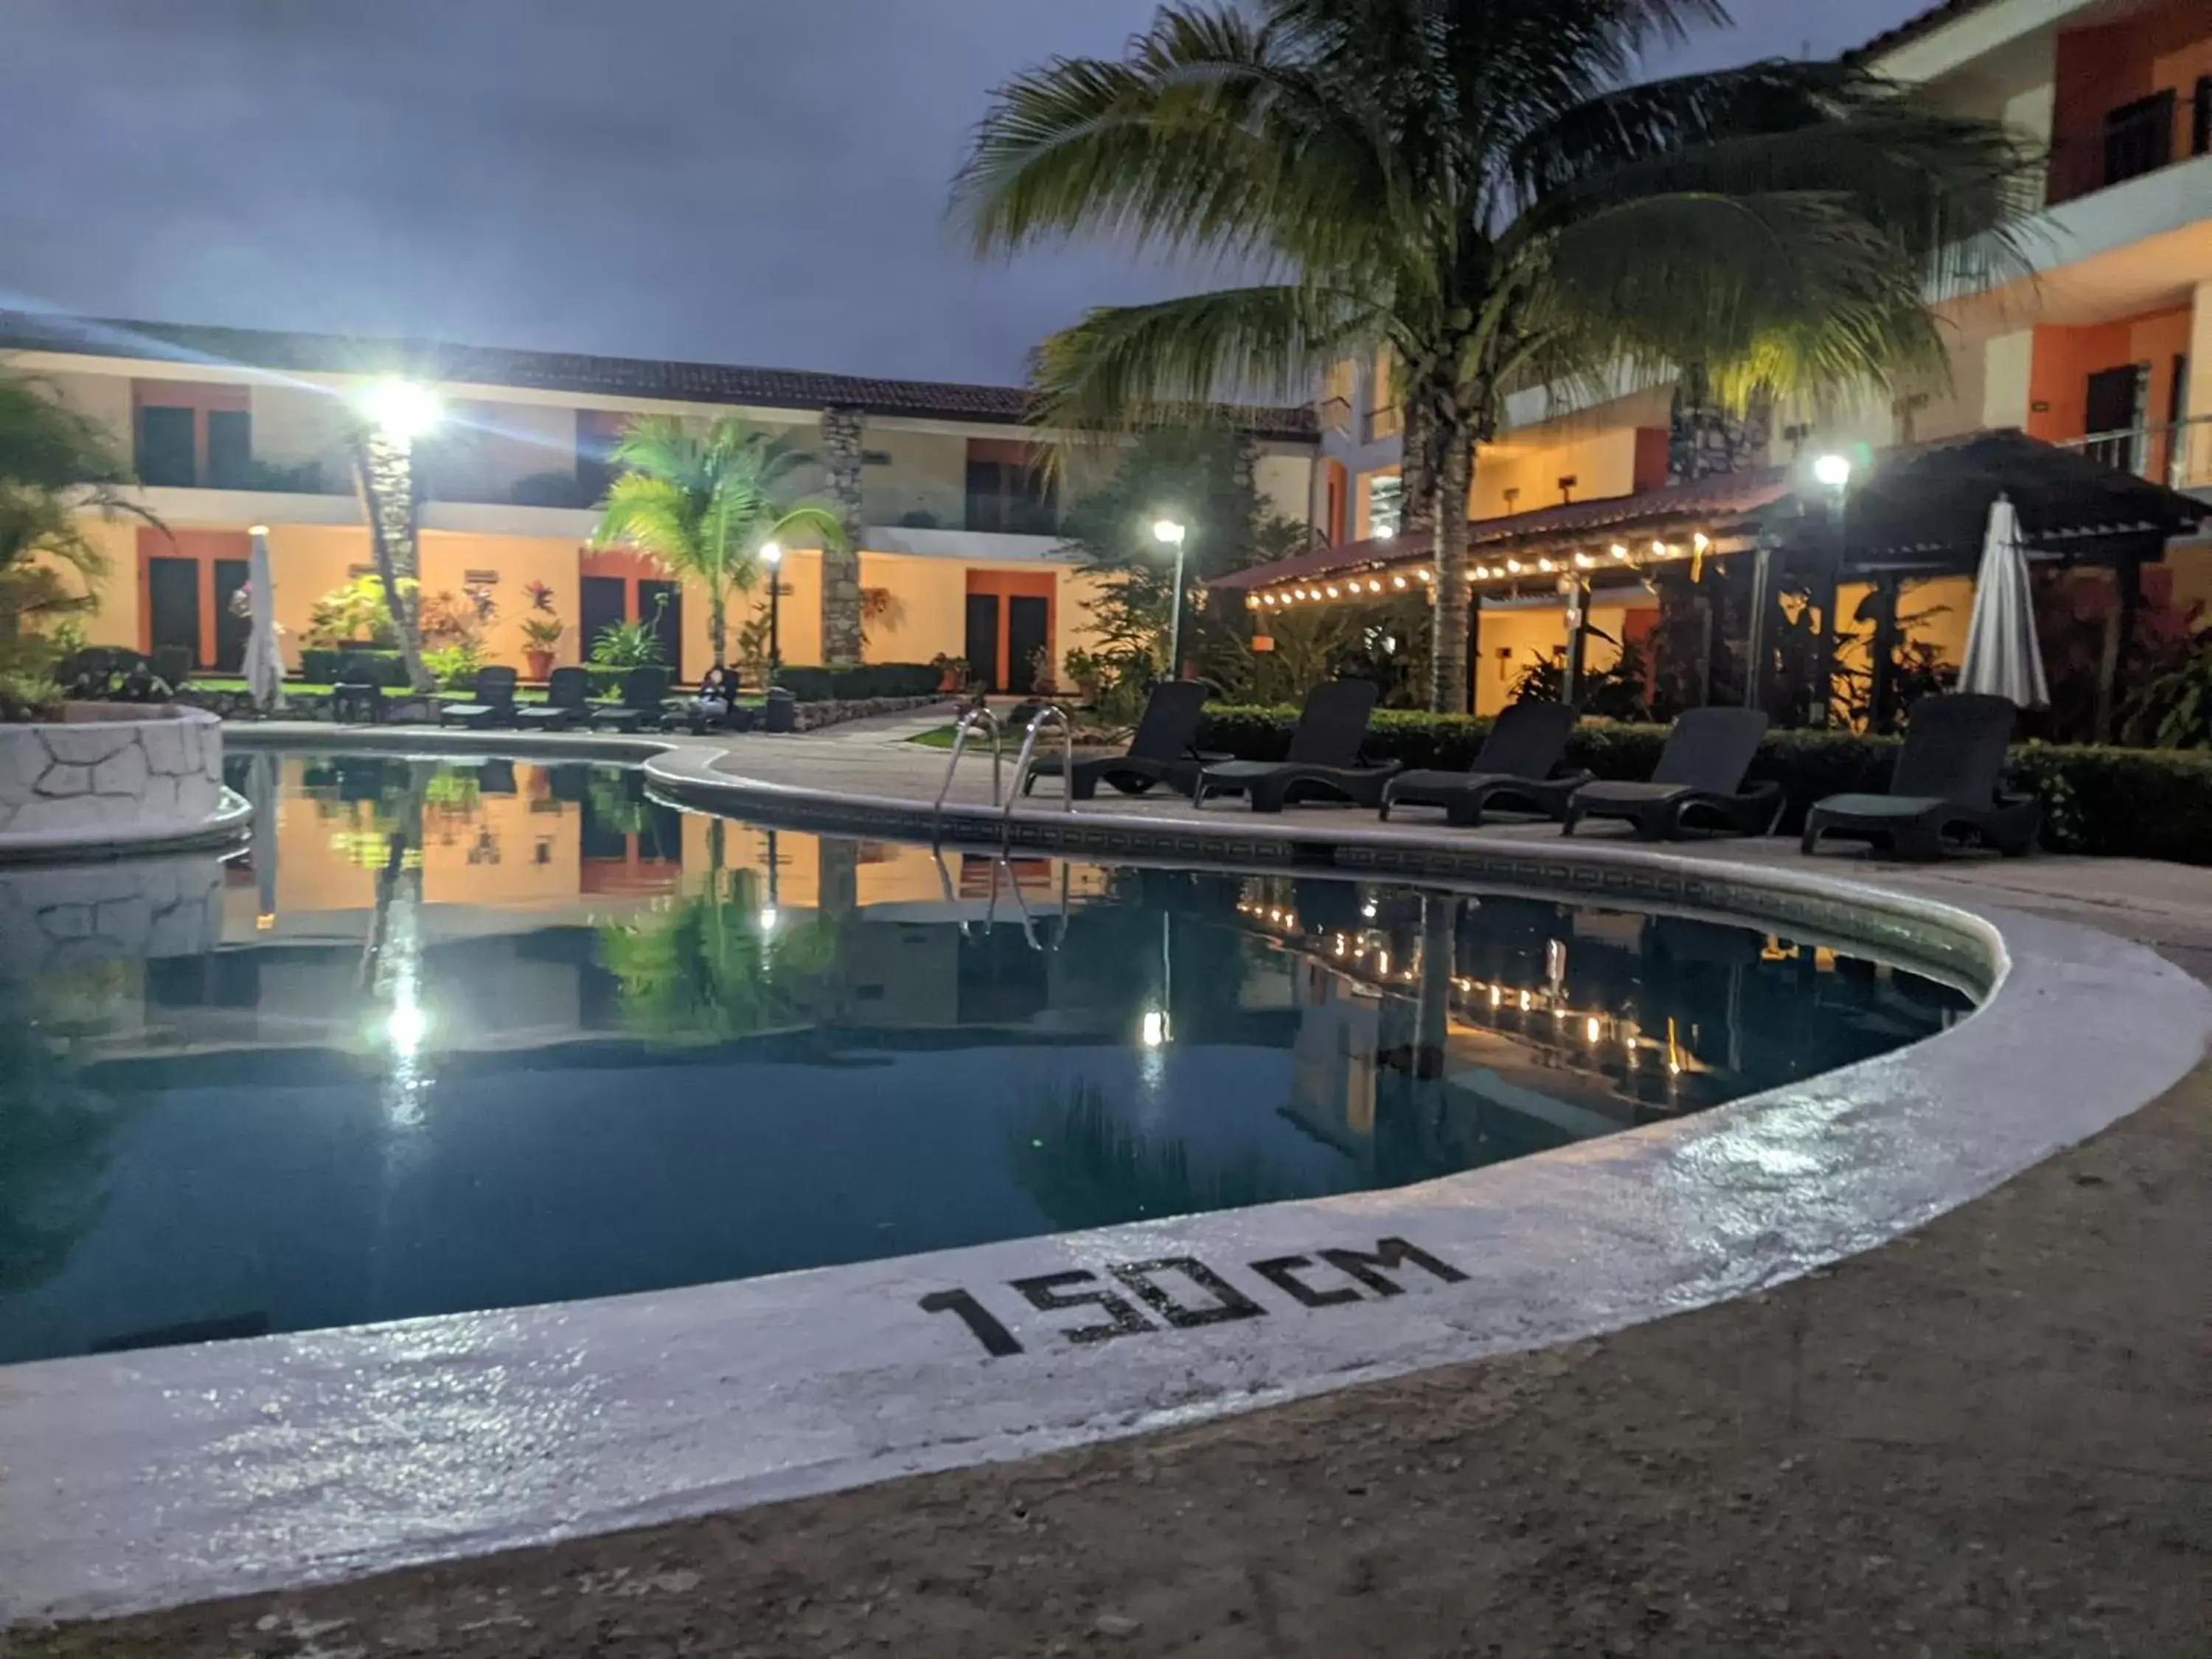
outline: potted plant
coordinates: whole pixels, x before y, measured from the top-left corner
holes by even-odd
[[[531,616],[523,620],[520,629],[524,640],[526,672],[529,678],[541,681],[549,678],[552,669],[554,654],[567,630],[566,625],[555,616]]]
[[[1064,661],[1066,677],[1075,690],[1079,702],[1086,705],[1097,703],[1103,678],[1104,664],[1095,653],[1076,647],[1066,653]]]
[[[941,653],[932,659],[930,665],[939,670],[940,676],[939,690],[943,692],[956,693],[964,690],[969,683],[969,665],[967,659]]]

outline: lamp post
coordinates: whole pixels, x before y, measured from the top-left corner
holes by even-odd
[[[1174,550],[1174,571],[1170,605],[1168,678],[1181,678],[1180,640],[1180,622],[1184,588],[1186,526],[1176,520],[1163,516],[1154,521],[1152,532],[1158,542]]]
[[[763,544],[759,554],[769,574],[770,625],[768,676],[771,684],[780,667],[780,567],[783,554],[780,544],[773,540]]]
[[[436,428],[443,415],[442,401],[432,388],[391,376],[371,382],[354,399],[362,420],[355,453],[357,482],[371,532],[373,551],[412,690],[425,694],[433,684],[422,661],[414,599],[401,586],[418,578],[419,558],[412,454],[415,441]]]
[[[1813,691],[1814,707],[1808,712],[1814,726],[1826,727],[1832,718],[1834,640],[1837,630],[1836,608],[1842,567],[1847,551],[1846,513],[1848,490],[1854,470],[1850,457],[1838,452],[1817,456],[1813,466],[1815,480],[1832,492],[1831,510],[1832,542],[1814,598],[1818,605],[1821,628],[1815,653]]]

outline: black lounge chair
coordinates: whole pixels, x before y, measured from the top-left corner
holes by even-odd
[[[1743,778],[1768,727],[1765,714],[1750,708],[1707,708],[1688,711],[1676,721],[1649,782],[1598,781],[1584,784],[1571,795],[1562,823],[1566,835],[1585,817],[1626,819],[1644,839],[1680,839],[1694,814],[1709,826],[1741,834],[1770,833],[1787,803],[1780,784],[1770,781],[1743,787]]]
[[[514,724],[516,717],[514,699],[518,679],[517,671],[510,666],[490,665],[480,668],[476,674],[471,701],[439,702],[437,723],[456,722],[466,727],[480,728]]]
[[[1347,680],[1318,685],[1309,694],[1282,763],[1231,761],[1203,766],[1192,792],[1194,806],[1202,806],[1208,795],[1244,793],[1255,812],[1273,813],[1298,800],[1334,796],[1365,808],[1379,805],[1383,785],[1399,770],[1399,762],[1363,765],[1359,757],[1378,688],[1368,681]]]
[[[624,675],[622,696],[619,702],[592,704],[593,726],[624,732],[662,728],[666,721],[665,692],[671,678],[670,670],[656,665],[630,668]]]
[[[1825,798],[1809,810],[1800,846],[1809,855],[1824,835],[1880,843],[1896,859],[1929,860],[1945,855],[1947,837],[1970,834],[2010,857],[2032,851],[2041,813],[2034,796],[2003,794],[2001,776],[2016,715],[2008,698],[1976,693],[1925,696],[1913,705],[1887,793],[1843,793]]]
[[[1579,714],[1571,705],[1544,702],[1522,702],[1507,708],[1498,716],[1468,771],[1418,770],[1400,773],[1388,781],[1382,794],[1381,817],[1389,820],[1394,807],[1417,805],[1443,807],[1449,826],[1479,827],[1486,809],[1494,804],[1557,819],[1564,817],[1571,793],[1591,777],[1586,769],[1553,778]]]
[[[1194,789],[1202,765],[1228,759],[1224,756],[1205,757],[1192,748],[1210,689],[1200,681],[1168,681],[1155,686],[1127,750],[1121,754],[1076,757],[1066,787],[1073,799],[1092,799],[1102,781],[1126,795],[1140,795],[1164,782],[1182,793]],[[1028,794],[1039,776],[1060,777],[1063,767],[1060,755],[1038,754],[1023,789]]]
[[[554,669],[548,679],[546,701],[541,705],[522,705],[516,709],[516,720],[526,729],[559,731],[582,724],[591,718],[590,676],[586,670],[579,666],[565,666]]]

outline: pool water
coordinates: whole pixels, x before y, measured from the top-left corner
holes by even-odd
[[[12,932],[0,982],[0,1362],[637,1291],[1169,1215],[1408,1183],[1686,1114],[1916,1041],[1960,1016],[1967,1000],[1932,980],[1747,929],[1583,906],[1350,883],[994,858],[763,830],[656,804],[635,771],[337,756],[233,758],[230,781],[262,808],[250,850],[232,860],[169,861],[155,897],[76,904],[69,872],[6,871],[0,917],[41,916],[44,933]]]

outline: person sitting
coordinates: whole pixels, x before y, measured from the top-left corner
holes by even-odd
[[[690,730],[697,734],[727,723],[739,689],[739,679],[736,672],[718,662],[702,678],[698,690],[685,709]]]

